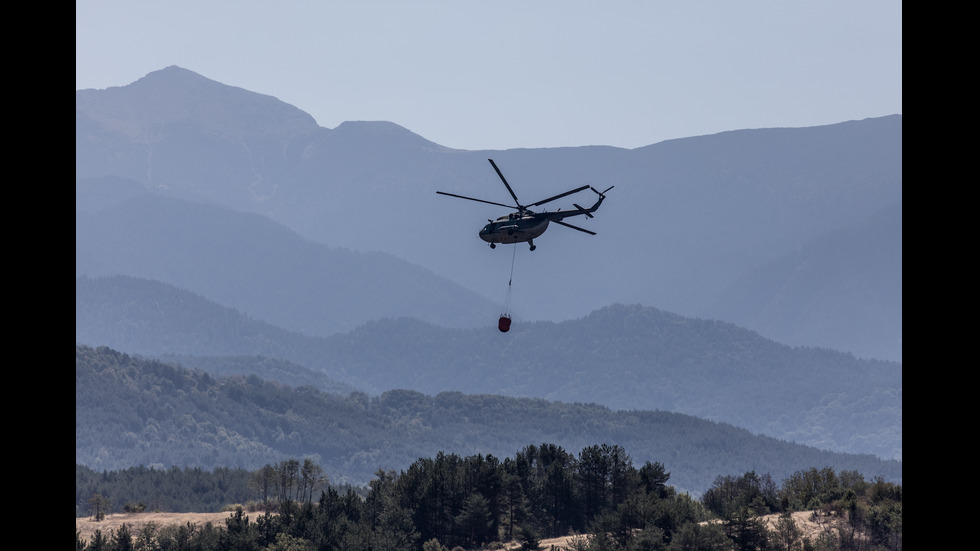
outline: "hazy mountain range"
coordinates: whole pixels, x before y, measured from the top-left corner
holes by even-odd
[[[570,403],[594,403],[619,410],[672,411],[732,424],[762,434],[838,452],[867,453],[890,459],[902,458],[902,364],[877,360],[865,360],[827,349],[788,347],[729,323],[684,317],[650,307],[618,305],[606,307],[576,321],[528,323],[504,335],[494,328],[448,329],[410,318],[375,320],[347,333],[318,338],[289,332],[165,283],[125,276],[76,279],[76,343],[99,343],[124,352],[153,356],[221,375],[255,375],[294,386],[308,385],[328,392],[347,393],[355,389],[376,396],[393,389],[409,389],[431,395],[448,392],[539,398]],[[267,359],[276,358],[295,364],[291,369]]]
[[[575,319],[612,303],[640,303],[685,315],[729,321],[786,344],[826,347],[870,358],[901,360],[902,295],[901,286],[902,119],[900,115],[808,128],[744,130],[673,140],[631,150],[601,146],[495,151],[463,151],[433,143],[391,122],[347,122],[334,129],[320,128],[308,114],[277,99],[219,83],[178,67],[167,67],[124,87],[76,91],[76,205],[95,220],[80,215],[76,230],[76,275],[130,274],[177,285],[291,330],[322,336],[348,329],[379,315],[410,316],[449,327],[492,326],[511,289],[514,321]],[[143,235],[130,235],[123,211],[163,209],[163,205],[134,195],[149,193],[258,214],[283,225],[312,242],[304,269],[294,270],[277,257],[250,261],[266,272],[279,267],[307,280],[285,284],[275,292],[300,295],[305,305],[287,306],[290,297],[258,296],[241,250],[208,260],[217,264],[237,257],[237,264],[212,274],[184,266],[173,256],[164,268],[117,253],[120,248],[148,250]],[[486,219],[506,213],[507,209],[434,194],[438,190],[507,203],[511,199],[486,158],[493,157],[524,204],[588,183],[600,189],[616,185],[594,219],[576,221],[599,234],[592,236],[555,226],[539,239],[533,254],[523,245],[490,249],[475,235]],[[323,263],[351,272],[364,285],[363,292],[334,284]],[[161,225],[152,230],[163,255],[183,255]],[[548,204],[555,209],[594,200],[590,191]],[[288,308],[319,310],[314,316],[273,313]],[[372,267],[360,272],[341,253]],[[166,224],[173,219],[161,214],[146,224]],[[215,243],[228,234],[195,237]],[[99,232],[115,232],[117,238],[106,243]],[[236,246],[247,250],[254,243],[245,237]],[[117,204],[127,198],[142,204],[122,207]],[[508,288],[514,254],[513,286]]]
[[[833,452],[752,433],[732,425],[665,411],[614,411],[603,406],[450,391],[429,396],[413,390],[390,390],[374,397],[358,391],[345,395],[279,383],[280,376],[297,383],[303,376],[286,362],[257,357],[187,359],[194,368],[127,355],[108,347],[76,346],[76,462],[98,471],[127,469],[137,465],[165,469],[172,465],[209,469],[239,467],[252,470],[290,458],[310,458],[322,466],[332,483],[367,484],[380,469],[403,471],[418,459],[445,454],[509,457],[528,446],[557,445],[572,453],[597,444],[620,445],[637,465],[657,461],[669,467],[671,484],[681,491],[704,493],[720,475],[753,472],[781,481],[796,472],[828,467],[838,472],[857,470],[869,481],[879,476],[896,483],[902,482],[902,462],[869,455]],[[258,373],[276,376],[273,380],[261,378]]]
[[[341,393],[356,389],[375,394],[400,387],[430,394],[453,391],[598,403],[614,409],[678,411],[825,449],[901,459],[902,242],[901,115],[804,129],[745,130],[664,142],[632,150],[598,146],[533,150],[463,151],[437,145],[390,122],[351,122],[326,130],[303,112],[274,98],[218,83],[177,67],[168,67],[125,87],[76,91],[76,343],[173,358],[214,369],[231,355],[242,372],[252,368],[245,356],[265,364],[260,375]],[[586,184],[612,189],[594,219],[573,222],[597,232],[594,237],[553,225],[531,253],[526,245],[489,247],[475,235],[486,219],[505,213],[506,209],[434,194],[438,190],[507,203],[510,197],[486,158],[493,158],[525,204]],[[495,330],[509,290],[515,325],[506,335]],[[590,191],[555,203],[555,209],[595,201]]]

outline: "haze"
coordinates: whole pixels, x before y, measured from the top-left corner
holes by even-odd
[[[902,113],[902,3],[893,1],[753,2],[537,1],[460,2],[452,0],[272,3],[255,1],[157,2],[97,1],[76,2],[76,89],[124,86],[160,68],[176,64],[230,85],[273,96],[311,114],[322,127],[333,128],[348,120],[392,121],[444,146],[471,150],[600,145],[634,148],[670,139],[748,128],[811,126]]]

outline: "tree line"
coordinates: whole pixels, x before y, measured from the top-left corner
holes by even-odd
[[[236,483],[246,485],[251,501],[236,506],[223,526],[151,526],[134,533],[127,527],[96,534],[86,542],[76,531],[77,551],[113,551],[126,549],[211,550],[237,549],[264,550],[458,551],[468,549],[503,549],[503,542],[516,540],[523,549],[538,549],[543,538],[574,534],[591,534],[572,542],[573,551],[719,550],[723,549],[826,550],[901,550],[901,485],[877,479],[868,482],[860,473],[827,468],[799,471],[778,484],[769,475],[750,472],[737,476],[719,476],[700,500],[674,490],[664,464],[648,461],[637,467],[622,447],[604,444],[585,447],[577,456],[552,443],[525,447],[503,461],[491,455],[440,454],[418,460],[401,472],[379,469],[364,491],[332,486],[313,461],[287,460],[250,472]],[[804,510],[846,516],[848,523],[815,539],[804,537],[788,513]],[[784,512],[775,530],[768,529],[759,516]],[[114,498],[95,491],[89,499],[103,507]]]

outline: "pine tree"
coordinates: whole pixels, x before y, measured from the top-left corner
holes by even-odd
[[[114,533],[112,538],[111,538],[114,551],[133,551],[134,549],[132,535],[127,524],[123,523]]]
[[[462,510],[455,520],[461,531],[467,540],[470,547],[482,545],[491,539],[494,523],[488,502],[481,494],[473,493],[468,496],[464,502]]]

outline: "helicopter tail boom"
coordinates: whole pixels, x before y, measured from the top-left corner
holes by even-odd
[[[577,210],[563,211],[559,211],[551,213],[545,213],[551,221],[558,222],[567,217],[583,215],[589,218],[593,218],[592,213],[596,211],[602,203],[605,197],[605,193],[615,186],[612,186],[601,192],[590,186],[586,186],[593,190],[599,197],[597,201],[589,208],[585,208],[577,204],[573,203]]]

